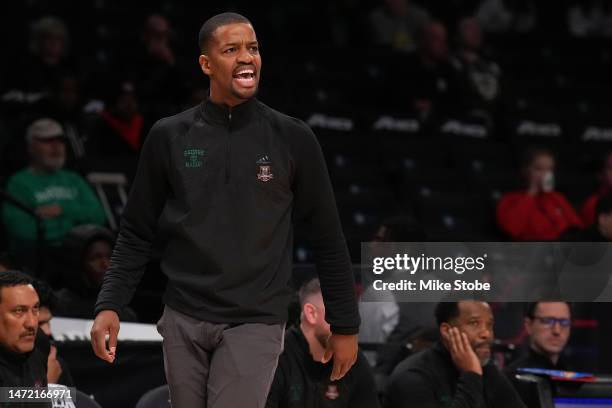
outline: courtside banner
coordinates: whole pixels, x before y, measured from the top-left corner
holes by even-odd
[[[361,244],[361,280],[363,291],[362,302],[378,302],[393,299],[399,302],[434,302],[446,300],[450,301],[471,298],[492,302],[528,302],[547,298],[578,302],[612,302],[612,243],[528,242],[376,242]]]

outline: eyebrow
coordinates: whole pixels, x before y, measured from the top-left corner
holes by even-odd
[[[229,42],[231,43],[226,43],[221,47],[233,46],[237,46],[242,44],[242,42]],[[257,40],[254,41],[251,41],[247,42],[247,45],[259,44]]]

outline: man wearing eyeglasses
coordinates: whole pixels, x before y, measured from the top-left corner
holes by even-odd
[[[537,392],[534,387],[516,380],[515,375],[519,368],[535,368],[559,370],[570,370],[561,353],[566,345],[570,336],[571,328],[571,308],[569,303],[547,301],[527,304],[524,326],[529,337],[529,350],[513,363],[506,367],[505,371],[515,386],[521,397],[528,407],[539,407]]]

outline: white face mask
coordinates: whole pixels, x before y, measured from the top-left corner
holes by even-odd
[[[542,180],[542,191],[545,192],[550,192],[554,191],[555,185],[555,180],[554,173],[550,171],[544,175],[544,176]]]

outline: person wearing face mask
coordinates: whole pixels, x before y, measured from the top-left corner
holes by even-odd
[[[6,193],[33,209],[44,222],[45,235],[44,239],[47,245],[59,247],[67,233],[76,225],[88,223],[102,224],[106,221],[103,209],[92,190],[83,178],[75,172],[64,169],[66,154],[65,136],[61,125],[53,119],[43,118],[35,121],[27,128],[26,137],[30,159],[29,166],[10,177],[6,187]],[[3,220],[9,239],[11,249],[33,248],[37,241],[37,227],[35,218],[8,202],[3,207]]]
[[[555,190],[554,176],[555,160],[553,153],[547,149],[539,148],[530,148],[524,154],[521,166],[521,171],[525,187],[521,190],[507,193],[500,199],[497,208],[497,222],[502,231],[515,241],[547,241],[559,239],[563,234],[575,229],[583,228],[582,222],[574,209],[564,196]]]
[[[398,365],[391,375],[387,392],[386,408],[405,408],[409,407],[430,408],[442,408],[446,407],[463,408],[525,408],[510,382],[491,361],[491,346],[494,339],[494,318],[490,307],[486,302],[470,300],[456,302],[440,302],[436,307],[435,314],[441,336],[441,340],[432,347],[424,350],[408,358]]]

